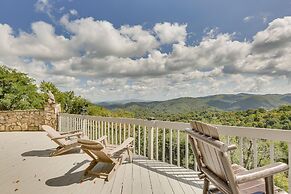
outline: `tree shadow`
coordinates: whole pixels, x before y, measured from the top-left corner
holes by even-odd
[[[61,176],[49,179],[45,182],[46,185],[54,187],[68,186],[69,185],[83,183],[81,182],[92,180],[97,177],[86,177],[86,179],[82,179],[84,178],[84,170],[82,170],[74,172],[74,171],[78,169],[85,164],[91,161],[87,160],[85,160],[81,162],[76,164],[76,165],[63,175]]]

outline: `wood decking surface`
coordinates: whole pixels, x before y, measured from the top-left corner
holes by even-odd
[[[101,194],[168,194],[175,193],[179,194],[202,193],[202,183],[197,176],[197,172],[157,161],[147,159],[140,156],[134,156],[134,163],[126,163],[119,167],[118,171],[108,183],[99,178],[91,178],[83,182],[80,182],[82,176],[85,168],[89,165],[90,158],[85,154],[76,152],[56,157],[49,157],[50,150],[57,145],[50,141],[45,132],[0,132],[0,194],[18,193],[25,194],[35,193],[44,194],[48,193],[61,194],[79,193],[94,194],[92,193]]]

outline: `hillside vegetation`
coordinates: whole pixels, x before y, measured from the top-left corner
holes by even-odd
[[[240,93],[242,94],[225,94],[210,96],[195,98],[190,97],[186,97],[168,100],[164,101],[142,102],[133,102],[124,104],[102,103],[102,105],[110,109],[121,108],[133,112],[143,112],[154,115],[157,114],[171,114],[184,113],[196,111],[207,110],[235,111],[263,108],[268,110],[269,109],[276,108],[280,106],[285,105],[291,104],[291,94],[283,94],[285,95],[275,94],[257,95]]]

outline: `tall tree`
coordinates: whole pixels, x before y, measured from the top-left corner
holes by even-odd
[[[28,109],[41,108],[43,104],[44,100],[41,94],[39,94],[37,90],[37,86],[34,84],[34,80],[25,74],[9,68],[5,66],[0,66],[0,110],[9,110],[24,109]]]

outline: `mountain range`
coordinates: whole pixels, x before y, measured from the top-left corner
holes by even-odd
[[[123,101],[115,102],[103,102],[98,104],[109,109],[116,109],[120,108],[126,110],[134,112],[147,111],[158,113],[164,113],[171,114],[196,111],[207,110],[237,111],[240,110],[255,109],[259,108],[270,109],[278,107],[282,105],[291,104],[291,94],[268,94],[260,95],[254,94],[241,93],[237,94],[223,94],[201,97],[193,98],[195,97],[182,97],[180,98],[162,101],[143,101],[139,100],[134,102],[127,102]]]

